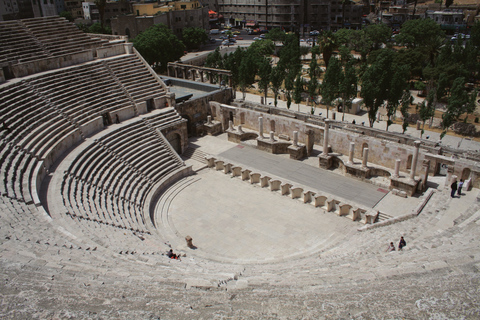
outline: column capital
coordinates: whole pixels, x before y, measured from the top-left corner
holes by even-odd
[[[419,148],[421,144],[421,141],[416,140],[415,142],[414,140],[414,144],[416,148]]]

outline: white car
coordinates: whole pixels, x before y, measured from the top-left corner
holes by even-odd
[[[222,45],[227,46],[231,43],[227,40],[224,40],[222,43]]]

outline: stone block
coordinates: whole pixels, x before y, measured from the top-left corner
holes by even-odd
[[[211,168],[213,168],[215,165],[216,158],[212,157],[206,157],[205,159],[208,167]]]
[[[215,163],[215,168],[217,171],[225,169],[224,168],[224,161],[220,160],[216,160]]]
[[[251,179],[250,178],[250,176],[251,170],[246,169],[242,171],[241,176],[243,181]]]
[[[315,192],[309,191],[305,191],[303,197],[304,204],[305,203],[311,203],[313,200],[313,198],[315,194]]]
[[[315,207],[327,207],[327,197],[322,195],[317,195],[319,196],[315,196],[314,201],[315,199]]]
[[[261,181],[260,183],[262,188],[264,187],[268,187],[269,185],[270,180],[271,178],[267,176],[262,176],[264,177],[261,177],[260,181]]]
[[[231,172],[233,166],[234,165],[230,163],[226,163],[225,165],[224,163],[224,167],[223,169],[225,174],[227,174]]]
[[[242,174],[242,168],[238,166],[235,166],[231,168],[232,177],[234,177],[241,176]]]
[[[250,176],[250,183],[253,184],[260,183],[260,179],[261,175],[260,173],[251,173]]]
[[[281,185],[281,194],[283,195],[287,195],[291,193],[290,189],[292,186],[292,185],[288,183],[285,183]]]
[[[290,191],[291,191],[291,195],[292,199],[302,198],[303,194],[304,189],[299,187],[292,187]]]
[[[269,181],[270,186],[270,190],[273,191],[281,190],[280,189],[281,185],[281,181],[279,180],[274,179]]]

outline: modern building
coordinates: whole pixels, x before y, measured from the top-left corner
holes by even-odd
[[[0,3],[0,21],[12,20],[48,16],[53,16],[58,14],[55,2],[55,0],[2,0]]]
[[[246,0],[240,3],[235,0],[225,0],[218,4],[218,12],[225,17],[225,23],[234,26],[250,27],[257,26],[263,29],[280,28],[286,31],[291,31],[308,32],[311,30],[335,30],[342,27],[355,28],[359,28],[362,23],[362,17],[366,8],[363,4],[352,1],[345,3],[341,1],[313,0],[312,1],[302,0],[289,1],[283,0]]]
[[[159,11],[154,14],[140,14],[140,10],[139,7],[134,7],[134,13],[137,9],[139,14],[120,15],[111,19],[111,26],[113,34],[118,35],[126,35],[130,38],[133,38],[153,25],[162,23],[169,27],[176,36],[181,36],[183,29],[189,27],[197,27],[209,30],[209,22],[208,7],[200,7],[192,9],[173,10],[165,11]],[[141,7],[143,11],[149,7]]]
[[[427,11],[425,15],[426,18],[430,18],[440,25],[443,30],[463,31],[466,30],[467,25],[464,19],[464,15],[463,10],[450,10],[446,10],[438,11]]]
[[[116,16],[121,15],[132,13],[131,4],[129,1],[115,1],[113,2],[108,2],[105,4],[104,17],[104,22],[109,26],[111,22],[111,18]],[[99,10],[94,2],[83,2],[82,4],[84,19],[93,23],[100,22],[100,17]]]

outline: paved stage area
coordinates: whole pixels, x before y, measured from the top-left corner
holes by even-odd
[[[178,238],[178,244],[172,243],[173,247],[185,246],[183,238],[187,235],[191,236],[198,249],[191,254],[218,261],[237,263],[257,263],[278,261],[313,254],[338,241],[344,241],[348,234],[355,233],[360,224],[324,211],[313,206],[258,186],[211,169],[206,169],[199,172],[193,183],[181,188],[181,192],[172,195],[167,209],[162,212],[164,222],[168,221],[168,226],[162,226],[174,231]],[[186,203],[194,204],[188,207]]]
[[[350,239],[363,224],[313,206],[302,201],[259,186],[213,169],[206,168],[178,182],[168,190],[157,204],[155,220],[160,234],[165,235],[174,248],[187,250],[184,239],[186,235],[190,235],[198,247],[191,255],[219,261],[243,264],[280,261],[318,254],[319,255]],[[250,146],[228,142],[225,134],[215,137],[208,136],[193,140],[190,145],[208,154],[226,159],[235,164],[276,177],[355,202],[367,208],[377,207],[391,216],[401,215],[410,212],[418,202],[417,198],[399,198],[372,184],[345,177],[333,172],[315,167],[319,160],[314,157],[301,161],[292,160],[286,155],[275,155],[260,151]],[[205,165],[191,159],[186,162],[197,170]]]

